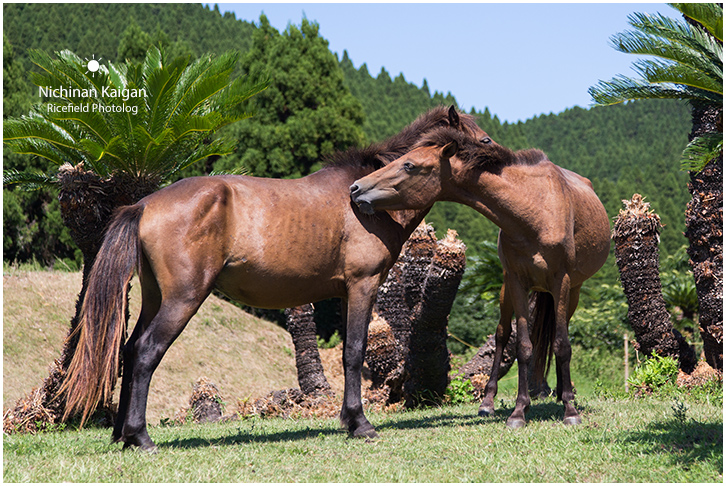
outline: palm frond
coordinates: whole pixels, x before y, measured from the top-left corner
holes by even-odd
[[[51,174],[46,174],[39,171],[20,171],[13,169],[3,171],[3,186],[7,186],[18,185],[24,189],[29,191],[36,190],[57,185],[58,181],[55,173]]]
[[[209,176],[226,175],[249,175],[250,173],[249,169],[245,167],[241,166],[237,167],[227,170],[214,170],[208,174]]]
[[[681,66],[686,66],[694,70],[700,71],[710,76],[717,76],[720,80],[722,77],[722,69],[718,64],[722,65],[722,47],[715,42],[696,42],[689,44],[685,42],[677,42],[661,37],[655,36],[641,32],[626,32],[612,38],[612,43],[615,49],[628,54],[647,55],[655,56]],[[693,30],[690,40],[703,36]]]
[[[713,159],[723,153],[723,134],[719,132],[708,132],[693,139],[688,145],[682,154],[681,165],[681,170],[688,171],[699,172]]]
[[[639,99],[682,99],[687,96],[687,90],[683,87],[675,85],[656,85],[619,75],[609,81],[599,81],[597,85],[590,87],[588,91],[595,102],[599,105],[611,105]]]
[[[676,9],[686,16],[694,20],[704,26],[711,35],[721,42],[723,42],[723,10],[722,5],[715,3],[669,3],[670,6]]]
[[[170,174],[173,174],[188,167],[193,164],[199,161],[207,158],[211,156],[223,156],[233,152],[236,144],[233,140],[223,139],[216,139],[211,142],[199,144],[188,156],[177,165]]]
[[[3,124],[3,143],[15,153],[35,155],[49,160],[57,165],[72,161],[72,155],[75,148],[75,142],[68,133],[60,129],[57,125],[49,123],[35,114],[31,114],[31,116],[26,118],[5,120]]]
[[[675,20],[660,14],[653,15],[637,13],[629,16],[630,24],[638,30],[622,32],[611,39],[613,46],[622,52],[633,54],[656,56],[655,60],[650,59],[634,62],[634,69],[641,77],[635,79],[620,75],[609,81],[602,81],[588,90],[596,104],[607,105],[638,99],[658,99],[669,98],[695,100],[711,104],[723,104],[723,79],[722,44],[712,36],[680,20]],[[677,8],[683,4],[673,4]]]
[[[225,155],[234,150],[234,141],[220,139],[209,142],[210,136],[222,127],[252,115],[241,107],[250,97],[266,88],[267,84],[254,84],[244,80],[230,80],[239,55],[233,51],[217,56],[207,55],[191,63],[189,57],[169,58],[162,48],[151,47],[141,63],[106,63],[92,77],[78,56],[69,51],[58,52],[55,59],[43,51],[31,51],[31,60],[39,68],[32,80],[40,87],[56,90],[48,93],[49,101],[37,106],[30,116],[15,120],[5,120],[3,132],[5,146],[13,151],[45,157],[57,164],[82,162],[103,178],[117,172],[125,172],[139,178],[149,175],[166,177],[199,160],[212,155]],[[131,97],[122,90],[142,90],[147,96]],[[86,109],[75,109],[82,104]]]
[[[679,64],[649,60],[642,60],[634,63],[634,69],[641,74],[642,78],[653,84],[675,84],[692,87],[696,90],[704,91],[718,95],[722,98],[723,92],[723,83],[721,77],[717,77],[689,67]],[[713,100],[718,101],[718,97],[704,93],[699,97],[705,101]]]

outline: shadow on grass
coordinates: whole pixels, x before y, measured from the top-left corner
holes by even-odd
[[[212,439],[208,438],[181,438],[157,443],[160,448],[180,448],[184,449],[204,447],[255,443],[268,443],[309,440],[318,437],[346,434],[344,430],[333,427],[318,427],[278,432],[266,432],[264,422],[240,422],[235,433]],[[498,408],[491,417],[478,417],[477,412],[478,404],[471,404],[471,409],[462,413],[448,413],[424,417],[413,417],[408,413],[388,415],[384,420],[374,424],[377,431],[385,437],[386,431],[432,428],[454,426],[500,425],[503,429],[507,418],[515,407]],[[557,422],[564,418],[563,404],[545,401],[533,403],[527,415],[527,420],[531,422]]]
[[[625,440],[643,444],[643,451],[650,454],[667,454],[674,464],[687,469],[689,464],[697,462],[713,462],[718,467],[722,467],[723,461],[723,422],[715,420],[706,422],[670,420],[650,423],[644,431],[633,432],[627,435]]]
[[[264,422],[258,422],[240,422],[236,433],[212,439],[206,438],[181,438],[163,442],[157,442],[158,448],[186,448],[207,447],[211,445],[230,445],[250,443],[269,443],[308,440],[312,438],[346,434],[345,430],[334,427],[325,427],[307,428],[303,430],[293,430],[278,432],[265,432]],[[474,425],[482,423],[483,419],[476,415],[476,408],[472,408],[471,414],[466,413],[460,414],[450,413],[428,417],[407,418],[407,414],[396,414],[388,417],[383,421],[374,424],[378,432],[384,434],[386,430],[402,429],[431,428],[452,425]]]
[[[174,448],[186,449],[208,447],[213,445],[218,446],[257,443],[268,443],[283,442],[307,440],[322,436],[338,435],[345,432],[341,430],[333,428],[308,428],[304,430],[293,430],[280,432],[266,433],[263,426],[260,431],[256,431],[257,424],[253,423],[249,430],[242,430],[241,426],[237,429],[237,433],[235,433],[212,439],[208,438],[181,438],[163,442],[157,442],[159,449]]]

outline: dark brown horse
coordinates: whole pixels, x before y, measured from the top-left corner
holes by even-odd
[[[516,316],[519,378],[516,407],[506,423],[513,428],[525,426],[525,415],[530,403],[528,384],[529,365],[535,353],[534,381],[541,383],[553,352],[556,358],[557,396],[565,405],[564,423],[578,424],[582,421],[572,402],[574,395],[570,374],[571,349],[568,337],[568,323],[577,306],[581,284],[602,266],[608,255],[610,238],[609,219],[589,180],[551,163],[539,150],[512,151],[495,143],[488,136],[476,137],[444,128],[426,134],[414,150],[351,185],[351,199],[366,213],[407,209],[426,210],[439,200],[455,201],[471,206],[499,226],[499,254],[504,270],[504,282],[500,296],[500,320],[497,330],[494,363],[479,412],[483,416],[493,413],[499,371],[503,350],[510,336],[512,314]],[[530,291],[535,291],[536,308],[531,339],[528,329],[528,301]]]
[[[352,182],[407,152],[424,132],[444,126],[476,136],[486,136],[471,118],[452,109],[437,108],[422,116],[389,141],[360,150],[354,149],[336,155],[326,168],[298,180],[282,180],[235,176],[198,177],[182,180],[120,210],[110,226],[91,273],[79,325],[79,342],[63,386],[67,401],[66,414],[82,410],[84,420],[98,403],[109,401],[118,371],[119,355],[125,333],[128,285],[136,269],[139,275],[142,294],[142,307],[138,321],[123,350],[123,375],[119,407],[112,439],[147,449],[156,448],[146,429],[146,404],[150,379],[164,354],[214,288],[233,299],[260,308],[286,308],[335,297],[342,299],[346,320],[344,342],[345,390],[340,422],[354,436],[374,437],[376,432],[363,413],[361,398],[361,373],[372,306],[379,287],[398,256],[403,244],[429,210],[381,212],[374,217],[362,214],[350,200],[348,189]]]

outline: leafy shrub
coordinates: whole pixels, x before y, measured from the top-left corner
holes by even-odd
[[[327,349],[335,347],[342,342],[342,338],[337,330],[331,335],[329,340],[325,341],[322,337],[317,337],[317,342],[318,348]]]
[[[450,382],[445,392],[445,398],[447,403],[455,405],[458,404],[469,403],[475,401],[474,392],[474,387],[469,379],[463,379],[460,377],[454,377]]]
[[[614,398],[624,395],[623,349],[614,350],[605,346],[597,348],[588,348],[575,344],[572,348],[572,358],[570,365],[572,380],[575,384],[578,397],[592,393],[602,398]],[[554,374],[551,370],[551,380],[555,380]]]
[[[670,392],[675,390],[678,373],[678,363],[673,357],[662,357],[657,355],[653,355],[635,368],[633,375],[628,379],[628,383],[638,393],[642,393],[649,394],[658,391]]]

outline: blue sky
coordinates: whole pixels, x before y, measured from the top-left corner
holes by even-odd
[[[634,75],[631,66],[636,57],[618,52],[609,45],[610,37],[629,28],[626,17],[633,12],[653,13],[659,12],[676,19],[678,12],[662,3],[558,3],[500,3],[218,3],[221,12],[232,11],[237,17],[258,24],[260,13],[264,12],[274,27],[283,32],[290,23],[300,25],[303,16],[320,24],[320,35],[329,41],[330,49],[341,57],[345,49],[357,69],[365,62],[370,73],[375,77],[383,66],[393,78],[402,72],[408,82],[421,86],[425,78],[432,92],[452,93],[466,112],[473,107],[481,111],[486,107],[502,121],[517,122],[542,114],[559,113],[574,106],[589,107],[592,102],[586,90],[600,80],[608,80],[617,74]]]

